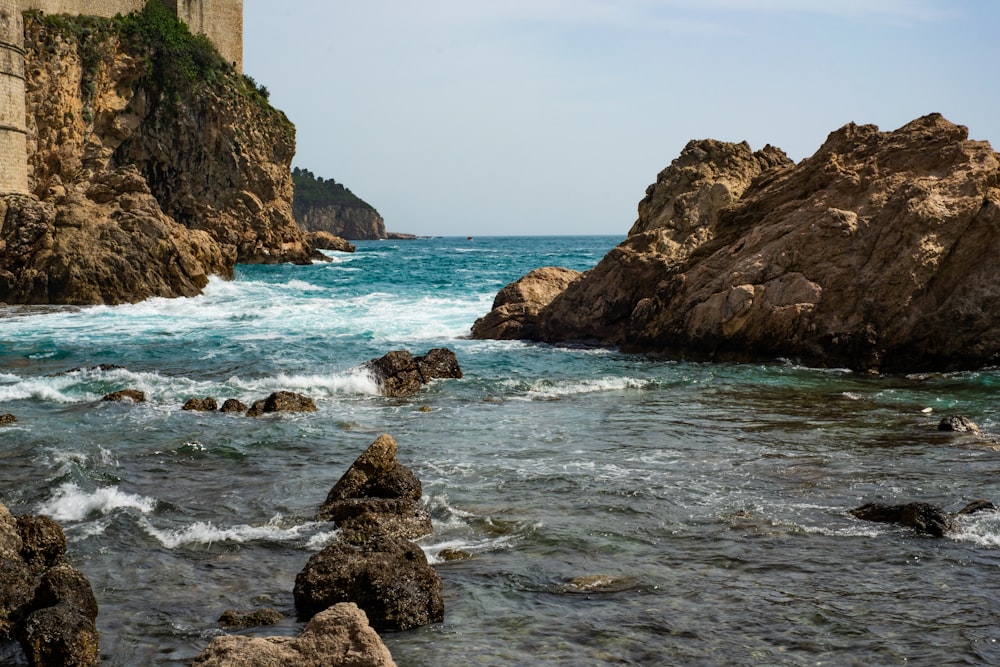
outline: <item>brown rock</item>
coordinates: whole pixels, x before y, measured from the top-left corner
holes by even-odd
[[[25,563],[34,570],[38,571],[57,565],[63,561],[66,553],[67,544],[64,532],[59,524],[47,516],[23,515],[18,517],[16,521],[18,533],[21,538],[22,545],[19,552],[20,556]]]
[[[90,585],[85,576],[75,568],[65,563],[48,569],[44,572],[31,604],[31,610],[18,631],[19,639],[31,663],[35,665],[96,665],[98,661],[98,632],[96,626],[98,607]]]
[[[369,369],[379,386],[382,394],[389,397],[404,397],[412,394],[434,379],[452,378],[459,379],[464,375],[453,352],[446,348],[437,348],[429,351],[426,355],[414,358],[409,351],[392,351],[380,358],[366,362],[365,367]]]
[[[0,426],[6,426],[11,425],[17,422],[17,419],[15,415],[7,413],[3,414],[0,414]]]
[[[943,418],[938,425],[938,431],[957,432],[966,432],[976,434],[980,434],[980,427],[965,416],[957,415]]]
[[[182,406],[182,410],[187,411],[210,412],[216,411],[218,408],[218,404],[215,398],[209,396],[202,398],[194,398],[190,399]]]
[[[330,250],[349,253],[356,252],[356,246],[343,238],[324,231],[306,232],[304,236],[306,242],[313,248],[317,250]]]
[[[365,611],[372,626],[378,630],[407,630],[443,620],[444,610],[440,579],[429,565],[421,548],[404,539],[382,536],[358,546],[335,542],[312,556],[306,566],[297,576],[293,593],[300,618],[306,619],[334,604],[342,602],[354,602]]]
[[[581,276],[580,272],[558,267],[547,267],[536,269],[502,289],[495,298],[491,312],[474,323],[471,336],[478,339],[497,339],[502,340],[531,339],[539,336],[538,314],[559,294]]]
[[[781,357],[812,365],[887,372],[970,369],[1000,362],[1000,328],[995,319],[1000,296],[993,259],[1000,255],[1000,189],[995,185],[1000,159],[987,142],[968,140],[968,130],[932,113],[890,133],[852,123],[831,134],[815,155],[794,166],[783,165],[779,156],[764,163],[777,165],[756,176],[738,198],[730,167],[744,151],[705,152],[706,160],[722,162],[691,178],[689,198],[658,183],[645,202],[636,232],[540,313],[540,339],[552,342],[585,341],[674,357],[722,360],[769,360]],[[710,182],[714,172],[725,174],[728,206],[714,207]],[[714,227],[703,242],[699,226],[706,221]],[[739,181],[753,170],[738,168]]]
[[[247,412],[247,416],[256,417],[269,413],[284,412],[315,412],[316,408],[314,401],[306,396],[292,392],[281,391],[273,393],[265,399],[256,401]]]
[[[365,613],[354,604],[341,603],[315,614],[297,638],[282,637],[258,638],[243,636],[226,636],[215,638],[193,663],[196,667],[270,667],[279,665],[283,667],[396,667],[391,655],[377,634],[369,625]]]
[[[246,413],[250,408],[238,400],[233,398],[225,400],[220,410],[222,413]]]
[[[130,389],[126,389],[107,394],[100,399],[105,402],[117,402],[130,401],[134,403],[140,403],[145,402],[146,398],[145,393],[139,390]]]

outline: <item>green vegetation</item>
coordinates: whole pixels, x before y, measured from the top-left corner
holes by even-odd
[[[325,179],[316,176],[308,170],[295,167],[292,174],[294,184],[293,215],[297,220],[301,220],[306,212],[312,209],[338,206],[369,209],[374,211],[374,208],[359,198],[343,185],[336,182],[332,179]]]

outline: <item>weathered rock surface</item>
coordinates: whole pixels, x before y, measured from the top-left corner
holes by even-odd
[[[419,546],[407,540],[383,535],[361,545],[353,545],[341,542],[332,544],[310,558],[306,566],[297,576],[293,593],[300,618],[307,619],[332,605],[342,602],[354,602],[365,611],[372,626],[377,630],[406,630],[444,620],[444,609],[440,580]]]
[[[230,398],[225,400],[219,412],[228,413],[246,413],[249,409],[249,407],[237,399]]]
[[[939,431],[968,433],[979,434],[980,430],[979,426],[966,417],[959,415],[942,418],[937,427]]]
[[[968,130],[932,113],[890,133],[852,123],[831,134],[815,155],[791,167],[774,148],[755,155],[736,147],[691,145],[674,170],[668,169],[644,201],[635,233],[540,312],[538,339],[553,342],[581,341],[682,358],[717,360],[768,360],[787,357],[805,364],[887,372],[975,368],[1000,362],[1000,284],[993,279],[1000,241],[1000,160],[987,142],[968,140]],[[699,150],[711,165],[697,165]]]
[[[264,414],[283,412],[315,412],[317,408],[312,398],[294,392],[281,391],[270,394],[266,399],[255,401],[246,414],[251,417],[258,417]]]
[[[142,390],[128,389],[124,389],[107,394],[100,399],[105,402],[125,402],[130,401],[137,404],[145,402],[146,398],[145,394]]]
[[[326,232],[334,236],[352,240],[378,240],[388,238],[384,220],[374,208],[364,206],[336,205],[311,208],[302,211],[297,220],[301,228],[313,232]]]
[[[580,272],[559,267],[544,267],[533,271],[502,289],[494,300],[491,312],[474,323],[472,330],[473,337],[480,339],[514,340],[535,338],[539,336],[538,317],[543,308],[547,306],[575,280],[581,276]]]
[[[324,231],[315,231],[313,232],[306,232],[304,236],[306,241],[309,246],[317,250],[330,250],[342,252],[352,253],[356,251],[355,245],[343,238]]]
[[[381,533],[411,539],[429,534],[433,529],[430,515],[418,504],[423,494],[421,482],[411,470],[397,460],[398,444],[389,434],[382,434],[362,453],[332,488],[316,516],[317,521],[335,521],[348,542],[361,543]]]
[[[340,667],[396,667],[391,655],[375,631],[370,627],[365,613],[354,604],[341,603],[319,612],[312,618],[298,637],[253,638],[245,636],[225,636],[214,639],[193,664],[199,667]]]
[[[81,33],[34,15],[25,21],[29,188],[40,201],[21,196],[0,197],[0,301],[11,303],[123,303],[158,296],[172,297],[198,295],[212,273],[231,278],[235,262],[308,262],[311,253],[292,217],[290,164],[294,151],[294,127],[237,72],[222,72],[215,83],[195,86],[189,95],[165,94],[151,64],[149,50],[123,41],[107,22],[96,19]]]
[[[446,348],[431,349],[425,356],[415,357],[408,351],[393,351],[380,358],[366,362],[365,367],[369,369],[378,384],[383,395],[391,397],[403,397],[411,395],[433,380],[449,378],[461,379],[463,375],[454,352]]]
[[[54,521],[46,517],[26,515],[14,518],[5,506],[0,505],[0,642],[18,641],[28,664],[35,666],[62,665],[90,666],[98,663],[97,603],[89,582],[81,572],[65,562],[66,540],[61,527]]]
[[[217,411],[218,407],[218,404],[215,398],[208,396],[203,398],[194,398],[190,399],[182,406],[182,410],[186,411],[207,412]]]
[[[241,612],[234,610],[228,610],[222,614],[218,621],[223,628],[230,629],[244,629],[263,626],[273,625],[280,622],[285,616],[276,610],[267,608],[246,612]]]

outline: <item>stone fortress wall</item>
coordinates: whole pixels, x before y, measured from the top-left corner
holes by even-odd
[[[108,17],[140,10],[145,6],[147,0],[0,0],[0,194],[26,194],[28,189],[27,164],[25,86],[25,67],[23,43],[23,11],[34,9],[50,14],[90,15]],[[204,34],[211,39],[219,51],[238,71],[242,71],[243,29],[243,0],[164,0],[164,4],[177,13],[178,17],[188,25],[192,32]]]

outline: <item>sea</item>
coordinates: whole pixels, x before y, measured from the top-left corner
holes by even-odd
[[[0,413],[16,414],[17,423],[0,429],[0,500],[15,513],[47,514],[62,523],[68,539],[68,559],[88,576],[98,600],[102,665],[188,665],[221,630],[217,620],[225,610],[277,609],[285,621],[240,632],[256,636],[295,636],[303,626],[296,619],[291,589],[310,556],[337,538],[336,526],[312,519],[333,484],[380,433],[396,438],[400,460],[418,475],[435,530],[418,542],[444,582],[445,622],[382,636],[400,667],[490,665],[1000,665],[1000,512],[961,517],[952,536],[934,539],[895,525],[859,521],[848,510],[868,502],[930,502],[954,512],[976,498],[1000,501],[1000,371],[884,376],[802,366],[787,358],[752,364],[695,363],[591,348],[469,339],[470,328],[504,285],[539,266],[591,269],[621,236],[440,238],[359,242],[355,254],[328,253],[331,261],[302,266],[238,266],[234,280],[213,279],[201,296],[113,307],[0,307]],[[455,351],[465,377],[436,381],[411,398],[383,398],[362,364],[395,349],[421,354],[441,346]],[[192,397],[236,398],[248,404],[282,389],[313,397],[318,412],[260,417],[180,410]],[[961,414],[981,425],[982,436],[938,432],[941,418]],[[124,388],[145,391],[145,404],[101,402],[101,396]]]

